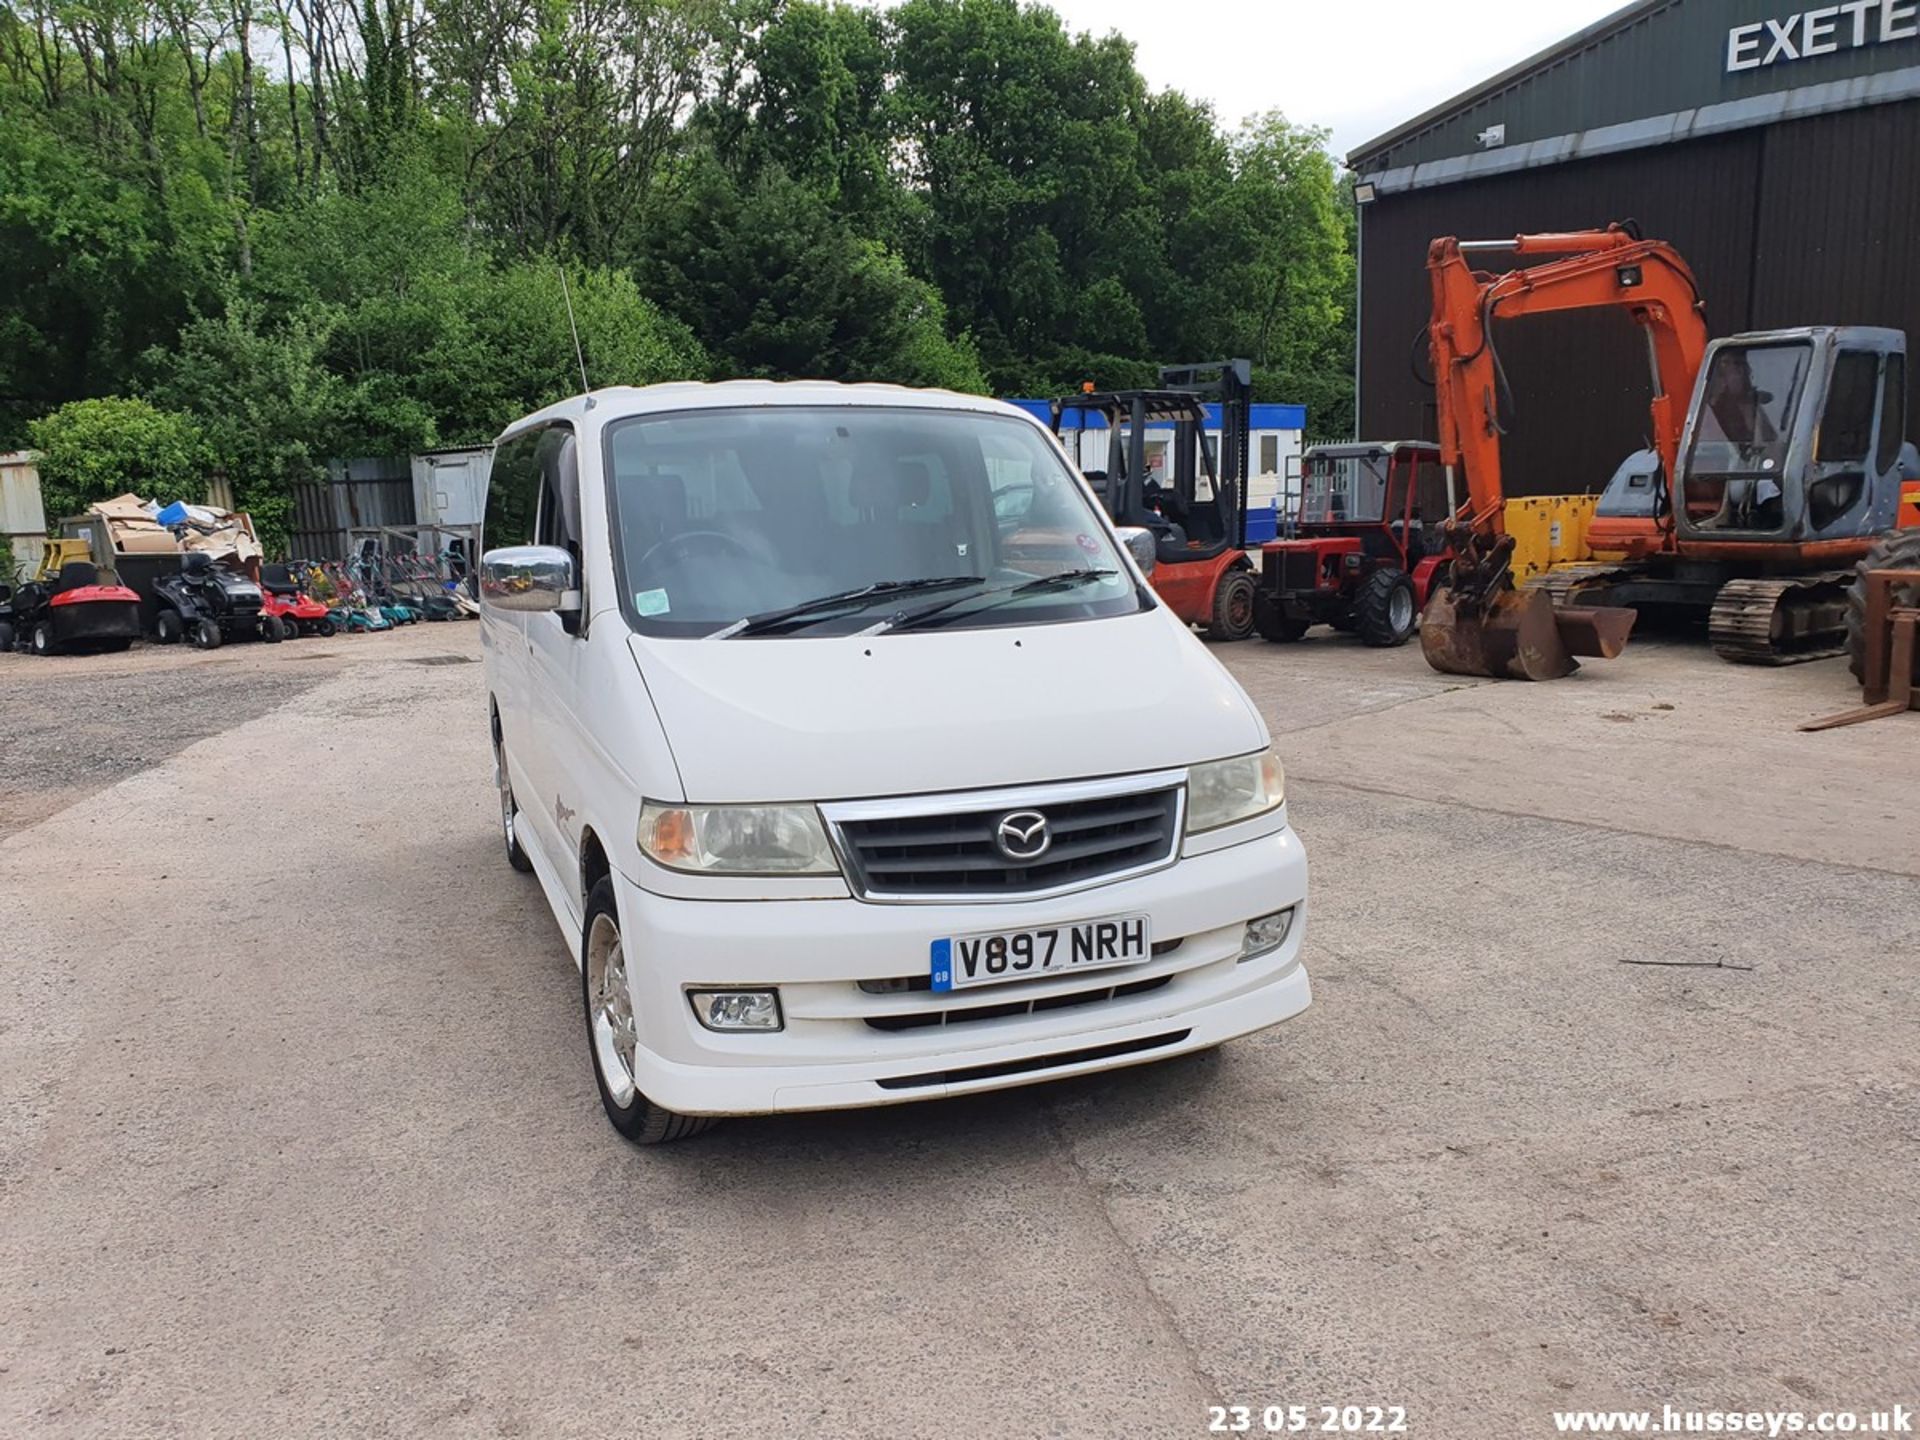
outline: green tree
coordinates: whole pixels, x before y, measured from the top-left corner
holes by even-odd
[[[1057,345],[1083,342],[1076,321],[1089,317],[1081,292],[1118,269],[1109,227],[1148,200],[1140,173],[1135,117],[1145,102],[1146,86],[1133,65],[1131,46],[1119,37],[1070,37],[1053,11],[1005,0],[908,0],[889,15],[896,83],[892,98],[906,177],[924,196],[927,210],[925,250],[917,256],[955,314],[974,329],[994,379]]]
[[[970,339],[947,337],[945,306],[936,288],[910,274],[902,260],[876,241],[862,237],[820,203],[817,192],[769,166],[747,190],[739,187],[716,165],[710,163],[659,220],[655,248],[643,270],[648,287],[709,343],[724,372],[731,375],[889,381],[979,391],[987,386]]]
[[[204,436],[190,415],[159,409],[139,398],[108,397],[71,402],[29,423],[30,444],[42,453],[39,468],[44,501],[50,520],[81,512],[92,502],[128,492],[167,503],[180,498],[195,503],[204,501],[210,455]]]
[[[485,444],[510,420],[581,391],[581,359],[593,387],[708,378],[712,362],[684,324],[666,315],[643,296],[630,274],[603,268],[569,268],[571,298],[581,347],[576,354],[558,262],[530,261],[502,269],[473,271],[433,297],[442,308],[431,341],[419,354],[411,391],[435,417],[437,444]]]
[[[321,362],[331,323],[322,311],[304,312],[276,326],[266,323],[260,303],[235,296],[222,316],[197,318],[183,329],[175,350],[156,349],[147,357],[155,377],[148,393],[158,403],[192,415],[214,464],[231,482],[237,507],[251,513],[259,538],[270,553],[283,553],[292,528],[295,485],[320,478],[340,429],[344,387]]]
[[[1124,38],[1071,33],[1051,10],[1017,0],[902,0],[889,9],[837,0],[197,0],[18,0],[0,7],[0,447],[20,444],[28,421],[74,399],[150,391],[196,416],[260,516],[323,454],[390,454],[484,435],[578,384],[555,266],[573,275],[593,380],[741,374],[875,379],[1030,392],[1148,380],[1164,360],[1252,355],[1262,397],[1305,400],[1317,432],[1339,433],[1351,408],[1352,218],[1321,133],[1271,114],[1229,133],[1204,103],[1147,88]]]

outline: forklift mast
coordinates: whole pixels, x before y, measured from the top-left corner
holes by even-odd
[[[1207,462],[1225,537],[1234,545],[1244,549],[1250,458],[1251,361],[1241,359],[1162,367],[1158,375],[1162,389],[1191,393],[1203,402],[1212,398],[1219,406],[1221,420],[1217,464],[1206,453],[1203,433],[1177,433],[1175,484],[1182,501],[1192,507],[1196,493],[1195,455]]]

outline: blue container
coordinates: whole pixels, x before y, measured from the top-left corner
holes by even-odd
[[[1271,506],[1251,508],[1247,510],[1245,539],[1248,546],[1263,544],[1277,538],[1277,506]]]
[[[188,508],[184,502],[177,501],[158,511],[154,518],[161,526],[170,527],[184,523],[189,519]]]

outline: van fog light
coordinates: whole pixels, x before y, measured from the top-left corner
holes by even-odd
[[[1247,923],[1239,959],[1243,960],[1273,951],[1283,944],[1290,930],[1293,912],[1291,908],[1257,918]]]
[[[692,991],[689,996],[697,1017],[704,1027],[717,1032],[778,1031],[784,1028],[777,990],[743,990],[739,991]]]

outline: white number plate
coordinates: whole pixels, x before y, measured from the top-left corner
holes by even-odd
[[[979,985],[1140,963],[1151,957],[1150,917],[1132,913],[1053,927],[982,933],[938,939],[931,943],[932,991],[943,992]]]

